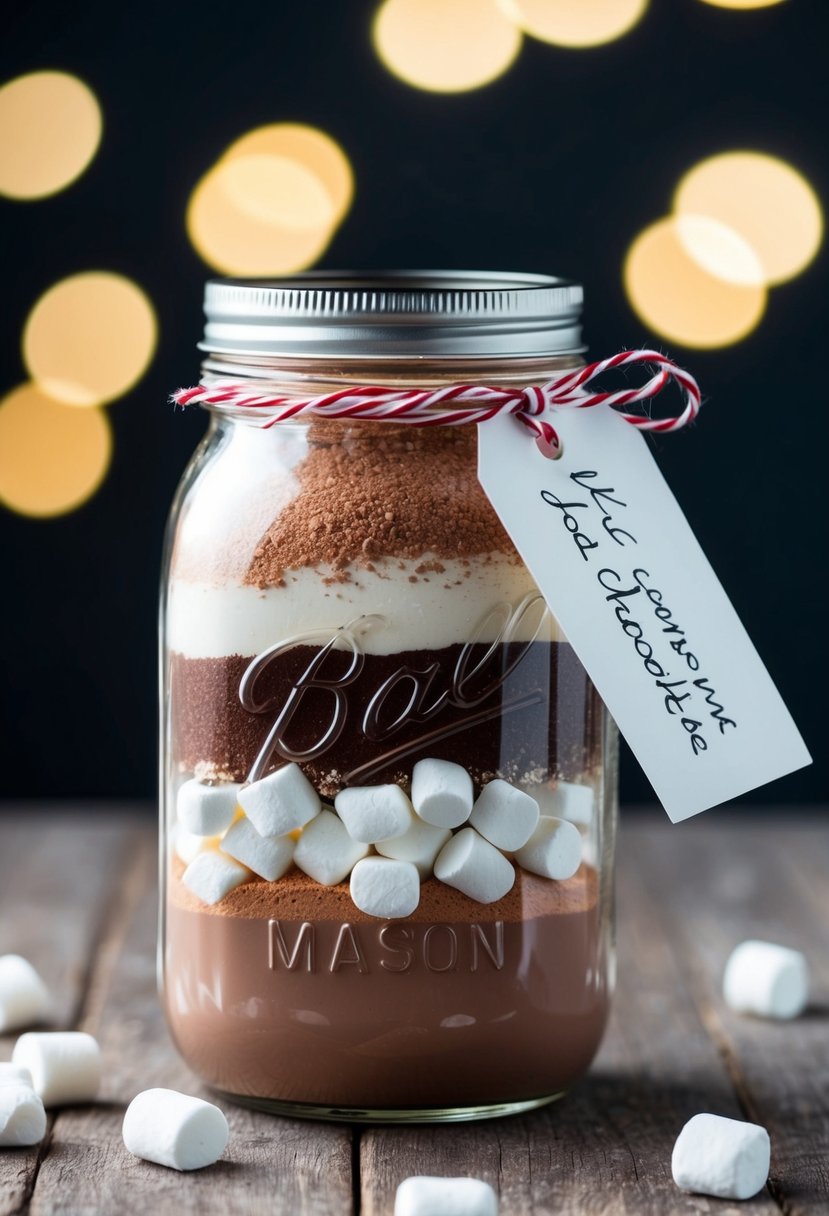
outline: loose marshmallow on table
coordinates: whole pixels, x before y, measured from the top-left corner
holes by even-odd
[[[180,786],[177,797],[177,819],[186,831],[198,836],[212,836],[222,832],[231,824],[235,813],[240,786],[234,783],[214,784],[203,783],[194,778]]]
[[[181,881],[205,904],[212,905],[218,902],[232,890],[251,879],[251,875],[248,869],[218,850],[201,852],[188,866],[182,875]]]
[[[239,803],[261,836],[285,835],[294,830],[303,827],[320,813],[320,801],[315,789],[297,764],[290,763],[240,791],[238,798]]]
[[[45,984],[33,966],[21,955],[10,954],[0,957],[0,1032],[19,1029],[42,1021],[51,1012],[51,997]]]
[[[425,822],[410,809],[409,825],[403,835],[387,840],[376,842],[376,851],[383,856],[398,860],[410,862],[416,866],[422,879],[430,878],[437,855],[451,837],[452,833],[448,828],[441,828]]]
[[[503,780],[495,779],[487,784],[474,804],[469,822],[484,838],[500,849],[514,851],[525,845],[538,824],[539,816],[539,805],[533,797]]]
[[[29,1069],[11,1062],[0,1062],[0,1086],[18,1086],[22,1085],[31,1088],[33,1087],[32,1075]]]
[[[291,865],[295,847],[295,840],[289,835],[262,837],[247,818],[240,818],[227,832],[221,842],[222,852],[240,862],[256,874],[269,881],[274,881],[283,876]]]
[[[525,845],[515,852],[515,859],[521,867],[540,876],[560,880],[568,879],[578,871],[581,861],[582,843],[579,831],[572,823],[549,816],[541,816],[535,830]]]
[[[356,841],[349,835],[344,823],[332,811],[323,811],[305,827],[295,848],[294,861],[297,866],[312,878],[324,885],[333,885],[342,881],[347,877],[356,863],[368,854],[369,846]]]
[[[471,1178],[444,1178],[420,1176],[407,1178],[397,1188],[394,1210],[394,1216],[498,1216],[498,1200],[492,1187],[482,1180]]]
[[[65,1031],[61,1032],[30,1032],[22,1035],[17,1041],[13,1051],[12,1062],[29,1069],[32,1076],[33,1088],[46,1107],[87,1102],[95,1098],[100,1085],[102,1066],[100,1048],[94,1036],[83,1032]]]
[[[410,825],[412,810],[409,800],[401,788],[395,784],[345,788],[335,797],[335,808],[352,838],[357,841],[370,844],[402,836]]]
[[[770,1162],[770,1141],[767,1131],[762,1126],[702,1112],[685,1124],[675,1144],[672,1156],[672,1171],[674,1182],[683,1190],[724,1198],[743,1199],[752,1197],[762,1189],[768,1178]]]
[[[460,765],[442,759],[425,759],[417,762],[413,768],[411,799],[417,814],[428,823],[445,828],[456,828],[468,820],[473,804],[473,786],[468,772]]]
[[[809,996],[809,972],[807,962],[801,953],[779,945],[757,940],[747,940],[736,947],[726,965],[723,981],[723,994],[726,1002],[734,1011],[779,1019],[788,1019],[798,1016],[806,1007]]]
[[[485,904],[496,902],[510,891],[515,881],[515,868],[502,853],[470,827],[461,829],[442,849],[435,862],[434,873],[439,880],[457,889],[478,902]]]
[[[181,1171],[198,1169],[214,1163],[221,1156],[228,1142],[229,1130],[226,1118],[218,1107],[201,1099],[163,1088],[153,1088],[138,1094],[128,1106],[123,1123],[123,1140],[128,1151],[143,1159]]]
[[[34,1145],[43,1139],[46,1129],[46,1116],[43,1102],[30,1086],[18,1083],[0,1087],[0,1147],[24,1147]]]
[[[416,866],[409,862],[380,857],[367,857],[357,862],[351,874],[350,883],[351,898],[356,906],[366,914],[383,918],[397,918],[409,916],[417,908],[420,898],[420,878]]]

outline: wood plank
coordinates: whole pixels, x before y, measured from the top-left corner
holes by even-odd
[[[0,953],[19,952],[38,968],[53,994],[56,1009],[50,1023],[53,1028],[73,1027],[86,989],[90,959],[117,894],[124,867],[147,822],[113,808],[112,814],[77,817],[69,813],[50,815],[22,812],[10,822],[6,817],[1,824],[4,860],[8,867],[0,888]],[[15,1036],[0,1038],[0,1053],[9,1053]]]
[[[137,819],[128,813],[70,816],[66,813],[48,814],[22,809],[0,820],[0,953],[19,952],[38,968],[55,996],[55,1013],[51,1028],[72,1027],[82,1004],[88,979],[89,960],[116,896],[118,877],[138,837]],[[22,1211],[34,1186],[42,1155],[48,1148],[48,1135],[43,1145],[24,1150],[4,1150],[0,1155],[0,1216]],[[0,1058],[9,1059],[16,1035],[0,1036]]]
[[[629,1213],[646,1214],[719,1213],[737,1210],[718,1201],[683,1194],[672,1184],[670,1158],[675,1138],[686,1120],[703,1109],[741,1118],[739,1103],[717,1048],[703,1026],[661,924],[662,910],[640,883],[634,860],[638,839],[622,831],[619,876],[619,981],[608,1035],[590,1076],[560,1103],[525,1116],[479,1124],[421,1128],[378,1128],[365,1133],[361,1146],[362,1210],[365,1216],[391,1216],[395,1188],[409,1174],[473,1175],[485,1178],[499,1191],[504,1216],[534,1216],[563,1212],[589,1216]],[[778,1213],[778,1206],[768,1193],[738,1206],[742,1216]]]
[[[663,909],[665,927],[700,1014],[726,1060],[747,1117],[768,1127],[772,1141],[771,1192],[788,1216],[829,1211],[829,1162],[825,1148],[829,1139],[829,838],[814,822],[798,822],[783,810],[770,823],[730,812],[673,828],[661,822],[634,830],[633,861],[641,882],[647,885]],[[721,976],[731,948],[752,936],[802,949],[809,961],[813,979],[813,1002],[804,1017],[784,1023],[741,1016],[725,1007],[721,994]]]
[[[62,1112],[56,1120],[51,1146],[42,1163],[31,1208],[32,1216],[90,1216],[158,1212],[197,1213],[201,1216],[237,1216],[243,1211],[272,1213],[276,1216],[348,1216],[352,1211],[352,1130],[342,1126],[302,1123],[247,1110],[219,1100],[205,1090],[178,1057],[166,1032],[156,990],[155,961],[156,903],[156,865],[154,841],[146,837],[140,864],[129,898],[131,910],[100,948],[84,1028],[98,1035],[106,1063],[106,1078],[98,1106]],[[172,1087],[217,1101],[228,1116],[232,1135],[226,1154],[215,1166],[185,1175],[134,1158],[122,1147],[121,1128],[125,1106],[138,1091],[154,1086]]]

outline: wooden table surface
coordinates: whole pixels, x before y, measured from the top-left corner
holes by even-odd
[[[501,1216],[612,1213],[829,1213],[829,838],[822,818],[799,819],[792,813],[716,812],[676,827],[654,814],[622,816],[618,873],[618,984],[609,1033],[588,1078],[563,1101],[529,1115],[476,1124],[363,1128],[283,1120],[223,1103],[232,1129],[228,1151],[216,1166],[188,1176],[140,1161],[125,1152],[120,1132],[124,1106],[139,1090],[156,1085],[203,1092],[170,1046],[155,991],[156,857],[154,824],[130,810],[49,813],[23,807],[0,821],[0,952],[21,952],[39,967],[58,997],[58,1026],[88,1030],[98,1037],[105,1057],[105,1078],[99,1103],[56,1113],[42,1145],[29,1151],[0,1150],[0,1215],[233,1214],[391,1216],[396,1185],[410,1173],[481,1176],[499,1191]],[[739,1204],[680,1193],[671,1182],[670,1157],[675,1138],[685,1121],[700,1110],[753,1120],[768,1127],[773,1145],[770,1184],[756,1199]],[[813,1001],[805,1016],[792,1023],[772,1023],[735,1016],[722,1005],[719,979],[730,948],[750,935],[802,948],[813,967]],[[0,1058],[9,1058],[14,1039],[0,1039]]]

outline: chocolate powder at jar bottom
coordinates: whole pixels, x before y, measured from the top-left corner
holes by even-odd
[[[604,967],[598,964],[602,932],[595,873],[585,867],[572,879],[559,884],[521,873],[512,892],[495,905],[479,905],[433,879],[423,885],[422,908],[404,921],[372,922],[350,906],[347,884],[312,891],[303,876],[241,886],[221,903],[233,905],[233,912],[196,910],[175,879],[167,912],[167,965],[176,982],[167,988],[167,1017],[183,1056],[211,1085],[238,1096],[349,1107],[446,1107],[539,1099],[564,1090],[586,1070],[602,1036],[609,1000]]]

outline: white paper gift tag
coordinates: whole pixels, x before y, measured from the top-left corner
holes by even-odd
[[[555,411],[553,421],[564,447],[559,460],[544,458],[527,430],[512,416],[497,417],[479,426],[479,477],[484,489],[532,575],[671,818],[675,823],[806,765],[811,759],[797,728],[639,432],[607,406]]]

